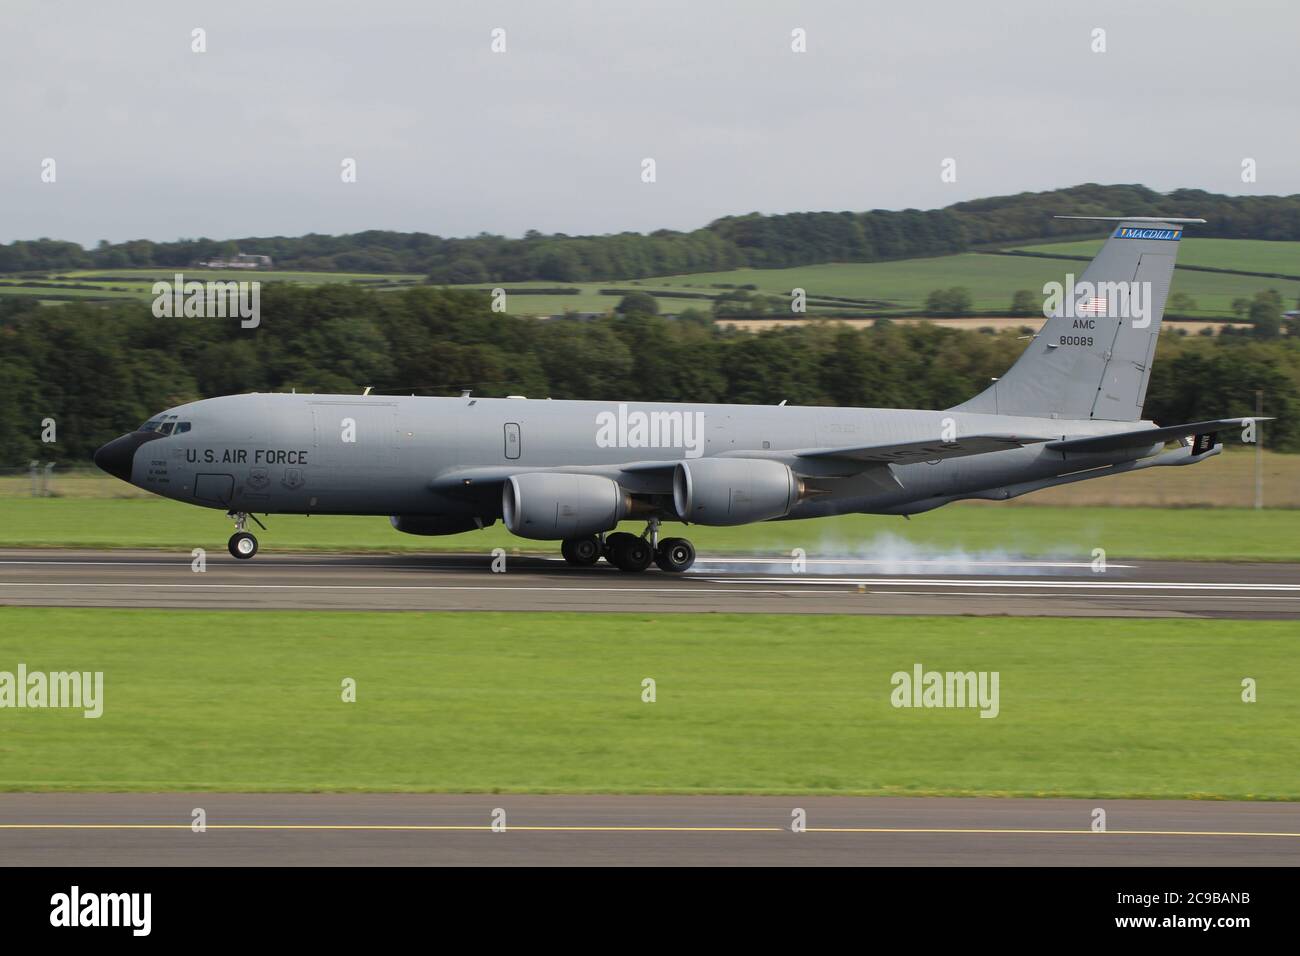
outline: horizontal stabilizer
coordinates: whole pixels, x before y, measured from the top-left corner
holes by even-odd
[[[1153,445],[1195,435],[1210,434],[1233,428],[1240,428],[1250,421],[1270,421],[1272,418],[1235,418],[1184,424],[1104,435],[1052,441],[1045,446],[1051,451],[1076,452],[1104,452]]]
[[[801,450],[792,453],[801,459],[837,459],[876,463],[907,464],[968,456],[1009,449],[1046,441],[1045,438],[1000,434],[961,437],[952,441],[932,440],[864,446],[850,446]]]
[[[1207,221],[1202,218],[1141,217],[1103,216],[1054,215],[1053,219],[1066,220],[1108,222],[1162,223],[1175,224],[1203,224]]]

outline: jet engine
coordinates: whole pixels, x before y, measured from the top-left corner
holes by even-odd
[[[392,515],[389,521],[395,529],[404,533],[427,536],[456,534],[486,527],[495,523],[495,518],[479,518],[456,515]]]
[[[737,525],[785,516],[805,494],[804,486],[787,465],[773,460],[733,458],[707,458],[677,464],[673,480],[673,500],[678,519],[687,522],[714,526]]]
[[[544,472],[535,472],[512,476],[503,485],[502,506],[505,526],[515,535],[540,540],[569,539],[611,530],[634,510],[630,497],[614,480],[596,475]]]

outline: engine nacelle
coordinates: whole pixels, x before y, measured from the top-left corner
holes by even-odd
[[[692,523],[717,526],[736,525],[782,517],[788,513],[804,494],[803,484],[786,464],[772,460],[732,458],[705,458],[678,464],[674,473],[673,486],[674,507],[680,520]]]
[[[515,535],[540,540],[556,540],[583,536],[611,530],[633,510],[630,498],[614,480],[596,475],[544,472],[536,472],[512,476],[504,483],[502,505],[505,526]]]
[[[479,518],[454,515],[392,515],[389,521],[395,529],[404,533],[427,536],[456,534],[486,527],[495,523],[495,518]]]

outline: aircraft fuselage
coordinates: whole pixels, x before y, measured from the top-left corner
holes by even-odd
[[[251,394],[202,400],[171,409],[157,417],[191,424],[189,430],[142,441],[129,458],[129,481],[142,489],[179,501],[235,512],[313,514],[501,516],[499,496],[448,494],[435,479],[450,472],[476,469],[608,471],[623,464],[719,457],[780,458],[796,449],[900,443],[938,438],[948,429],[959,435],[1010,431],[1046,439],[1127,431],[1132,422],[1068,421],[935,411],[887,409],[336,395]],[[797,503],[786,517],[803,518],[852,512],[891,513],[924,510],[957,497],[1140,458],[1156,449],[1069,456],[1034,445],[961,458],[888,466],[896,481],[883,481],[879,473],[825,479],[828,491]],[[620,483],[637,492],[640,480],[635,472],[623,475]]]

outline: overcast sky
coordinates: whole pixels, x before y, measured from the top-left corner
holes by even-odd
[[[696,228],[719,216],[742,213],[941,206],[957,200],[1094,181],[1265,195],[1300,192],[1300,3],[1208,0],[1086,3],[838,0],[446,2],[442,0],[221,0],[5,0],[0,7],[0,242],[45,236],[80,241],[353,232],[366,229],[519,235],[528,229],[574,234]],[[1257,161],[1257,183],[1242,183],[1242,159]],[[357,183],[341,182],[343,159],[356,159]],[[642,159],[655,159],[657,182],[641,182]],[[207,52],[190,51],[195,27],[206,29]],[[956,183],[941,182],[941,162],[956,159]],[[505,29],[506,52],[492,53],[492,29]],[[795,28],[806,30],[807,53],[790,49]],[[1092,53],[1094,27],[1105,29],[1106,53]],[[44,159],[55,159],[56,182],[41,182]]]

